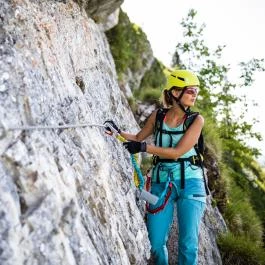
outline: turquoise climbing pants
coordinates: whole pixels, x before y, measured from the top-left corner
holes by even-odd
[[[178,252],[178,265],[197,265],[198,242],[200,222],[205,208],[206,202],[205,188],[203,179],[196,178],[192,179],[185,179],[185,188],[180,190],[180,180],[176,180],[172,182],[173,185],[172,192],[166,205],[163,210],[155,214],[147,213],[147,226],[149,237],[151,244],[151,251],[156,265],[168,265],[168,251],[166,246],[169,232],[173,221],[174,204],[176,203],[177,207],[177,211],[179,234],[178,242],[179,247]],[[152,183],[151,192],[160,197],[165,191],[166,185],[169,185],[165,182],[163,183]],[[155,206],[150,206],[150,209],[159,207],[163,202],[163,195]]]

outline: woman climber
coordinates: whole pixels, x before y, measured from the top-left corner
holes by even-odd
[[[194,106],[199,90],[199,81],[197,77],[193,72],[186,70],[176,70],[171,73],[167,80],[167,84],[163,92],[163,100],[166,108],[157,110],[152,113],[144,126],[136,135],[121,131],[113,121],[106,121],[112,125],[111,127],[128,141],[124,143],[125,148],[132,154],[140,152],[146,152],[153,155],[153,165],[151,177],[151,193],[159,197],[159,199],[156,205],[148,205],[147,224],[148,233],[151,244],[151,250],[156,265],[164,265],[168,264],[168,252],[166,244],[173,219],[174,204],[177,204],[177,211],[179,235],[178,265],[193,265],[197,264],[199,228],[205,207],[206,203],[206,188],[202,165],[202,159],[198,147],[198,143],[204,123],[203,117],[199,114],[190,111],[190,107]],[[143,141],[153,133],[155,145],[150,145]]]

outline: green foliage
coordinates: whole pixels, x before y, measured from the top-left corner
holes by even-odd
[[[200,95],[197,100],[197,107],[199,111],[206,119],[204,130],[205,140],[211,151],[220,160],[222,180],[217,180],[209,184],[215,191],[215,202],[222,209],[231,234],[222,237],[219,242],[221,249],[224,264],[264,264],[265,258],[261,248],[265,227],[260,220],[265,220],[265,175],[261,167],[254,162],[260,151],[246,145],[246,139],[251,138],[261,139],[260,134],[253,131],[254,118],[252,124],[245,122],[245,115],[248,111],[248,103],[245,96],[238,96],[234,91],[253,84],[255,71],[264,71],[264,59],[252,59],[247,62],[241,62],[239,66],[241,70],[241,76],[238,83],[231,82],[228,77],[231,69],[220,61],[225,46],[218,46],[214,51],[207,47],[203,38],[204,25],[199,26],[194,22],[197,12],[191,9],[186,19],[182,19],[184,42],[177,44],[172,62],[176,68],[186,68],[198,73],[201,85]],[[236,117],[233,111],[236,104],[242,104],[243,108],[240,116]],[[227,197],[222,195],[227,193]]]
[[[248,103],[245,96],[238,96],[235,91],[253,83],[255,71],[264,71],[263,59],[252,59],[247,62],[240,62],[241,73],[240,82],[231,82],[228,77],[231,70],[229,66],[224,64],[220,61],[225,46],[220,46],[212,50],[208,48],[203,38],[204,25],[199,26],[195,23],[196,11],[191,10],[188,15],[182,22],[185,40],[177,45],[173,60],[174,67],[191,69],[199,74],[201,89],[196,105],[199,112],[205,117],[204,135],[209,155],[217,158],[222,177],[216,180],[213,176],[209,184],[214,193],[214,202],[222,211],[231,233],[220,237],[219,242],[224,264],[264,264],[264,255],[261,249],[265,226],[260,220],[265,220],[265,173],[255,161],[260,152],[246,144],[246,138],[252,138],[261,139],[260,134],[253,131],[254,118],[252,125],[243,120],[248,110]],[[145,62],[141,55],[149,48],[145,34],[136,26],[131,24],[126,14],[121,11],[119,24],[107,33],[119,78],[126,73],[128,68],[135,72],[143,66]],[[161,89],[165,83],[164,73],[167,69],[157,60],[155,59],[150,70],[146,72],[141,84],[141,88],[134,92],[134,98],[128,99],[130,106],[135,110],[137,105],[135,98],[151,102],[158,103],[161,93]],[[235,104],[243,104],[241,116],[235,117],[233,110]],[[143,159],[142,167],[143,173],[150,166],[150,157]]]
[[[234,83],[229,81],[228,74],[230,70],[228,66],[220,63],[220,59],[225,46],[218,46],[215,50],[211,51],[206,45],[203,39],[203,31],[206,25],[198,26],[194,21],[197,12],[191,9],[186,19],[183,19],[181,24],[183,25],[185,41],[177,44],[174,61],[180,61],[180,56],[184,62],[186,67],[198,73],[200,78],[201,86],[200,96],[198,97],[197,104],[200,112],[215,124],[215,129],[219,131],[220,139],[222,140],[223,154],[224,161],[232,165],[249,168],[248,167],[259,154],[257,149],[249,147],[245,142],[246,137],[261,140],[260,134],[253,132],[253,125],[244,121],[244,114],[248,109],[244,110],[240,118],[234,116],[233,109],[233,105],[245,99],[235,95],[234,90],[243,85]],[[253,59],[246,63],[241,62],[242,73],[241,78],[243,78],[245,85],[252,85],[253,75],[256,70],[263,71],[264,67],[262,64],[264,60]],[[206,137],[210,131],[206,131]],[[179,68],[179,65],[174,66]],[[246,103],[244,106],[247,107]]]
[[[245,161],[245,165],[249,164],[253,158],[259,155],[259,151],[247,146],[244,141],[247,137],[252,138],[261,139],[260,134],[253,132],[252,125],[243,121],[244,117],[243,113],[247,113],[247,109],[245,109],[239,119],[233,115],[233,105],[245,99],[235,95],[235,89],[243,86],[229,81],[228,74],[230,70],[229,66],[220,63],[220,59],[225,46],[218,46],[215,50],[211,51],[206,45],[202,38],[205,25],[199,26],[193,21],[197,12],[191,9],[187,18],[183,19],[182,24],[184,31],[185,42],[177,44],[173,62],[180,62],[180,57],[186,59],[185,66],[199,73],[201,84],[200,96],[197,102],[199,108],[202,114],[207,113],[213,120],[216,119],[216,123],[219,127],[224,144],[228,150],[239,150],[243,147],[246,152],[251,155]],[[243,78],[245,87],[251,85],[253,81],[253,75],[256,70],[264,71],[263,60],[253,59],[246,63],[242,62],[239,64],[242,70],[241,80]],[[247,108],[247,103],[243,105]],[[240,160],[244,158],[241,155]]]
[[[127,97],[128,103],[133,113],[135,113],[137,109],[137,103],[134,97],[129,97],[128,99]]]
[[[114,27],[108,31],[106,33],[110,46],[113,57],[115,61],[116,68],[120,81],[125,73],[129,67],[131,71],[135,72],[142,68],[142,67],[146,65],[147,61],[142,55],[146,53],[150,53],[150,45],[148,41],[145,33],[136,25],[131,23],[126,13],[120,10],[119,19],[119,23]]]
[[[141,162],[141,166],[140,167],[141,171],[145,174],[149,171],[147,170],[150,170],[150,165],[152,165],[152,156],[150,155],[146,155],[148,156],[144,156]]]
[[[142,90],[148,88],[156,88],[161,89],[165,86],[166,82],[166,78],[164,72],[165,66],[155,58],[152,64],[150,69],[147,71],[146,72],[142,80],[141,79],[140,90]]]
[[[222,155],[223,148],[222,145],[222,139],[221,141],[219,130],[216,130],[216,120],[211,119],[211,116],[208,117],[207,113],[206,113],[204,114],[203,114],[205,121],[204,128],[203,126],[203,131],[204,139],[207,144],[207,146],[211,151],[213,153],[214,157],[221,159]]]
[[[251,85],[254,81],[253,75],[257,70],[260,71],[264,71],[264,59],[258,59],[254,58],[247,62],[242,62],[240,63],[241,69],[241,79],[243,79],[243,83],[242,86],[247,86]]]
[[[230,230],[235,235],[245,236],[247,238],[258,245],[262,243],[263,230],[261,221],[257,214],[254,210],[252,206],[248,195],[248,191],[244,188],[244,184],[247,184],[247,180],[243,178],[239,176],[233,176],[241,181],[245,180],[245,183],[241,183],[242,188],[232,180],[230,180],[229,194],[229,202],[226,209],[224,215],[225,219]],[[235,175],[238,175],[237,171],[232,173]]]
[[[156,103],[158,104],[160,100],[161,95],[161,91],[160,89],[150,88],[145,88],[144,90],[140,90],[138,97],[141,101],[152,103]]]
[[[240,236],[236,236],[230,233],[221,235],[218,239],[218,244],[221,252],[222,260],[224,265],[265,265],[265,253],[263,248],[254,244],[251,240],[249,240],[244,237]]]
[[[161,100],[162,90],[165,85],[166,81],[165,72],[164,74],[165,69],[165,66],[155,58],[152,64],[150,69],[147,71],[141,81],[141,83],[139,89],[135,90],[134,93],[134,97],[144,102],[148,102],[152,104],[154,103],[158,105],[160,104]]]

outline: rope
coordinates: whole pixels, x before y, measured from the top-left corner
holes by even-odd
[[[134,169],[134,180],[135,186],[141,190],[144,188],[145,180],[141,171],[138,165],[137,159],[138,161],[138,159],[136,154],[131,154],[131,159]],[[126,142],[126,140],[125,138],[118,134],[117,133],[116,138],[122,142]]]
[[[134,169],[138,177],[138,182],[139,182],[137,187],[141,190],[144,188],[145,182],[144,178],[140,169],[137,163],[135,156],[131,154],[131,160],[134,167]]]

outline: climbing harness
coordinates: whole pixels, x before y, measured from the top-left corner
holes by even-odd
[[[96,124],[82,123],[84,124],[71,124],[52,126],[54,125],[40,126],[8,126],[2,122],[0,122],[0,140],[4,138],[6,135],[8,131],[23,130],[42,130],[63,129],[75,128],[86,127],[97,127],[106,128],[106,125]],[[137,156],[135,155],[131,155],[131,159],[134,169],[134,181],[135,185],[138,189],[137,198],[145,200],[152,204],[156,204],[158,200],[158,198],[145,190],[144,189],[145,181],[141,171],[137,163]],[[124,142],[127,140],[118,134],[115,134],[116,138],[122,142]],[[113,128],[109,123],[107,127]]]

